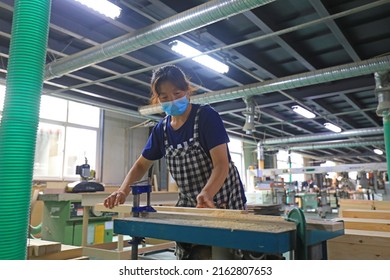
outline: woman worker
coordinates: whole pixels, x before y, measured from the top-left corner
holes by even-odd
[[[179,192],[179,198],[176,206],[184,207],[239,209],[244,209],[246,200],[238,171],[231,160],[227,144],[229,139],[219,114],[208,105],[190,104],[189,99],[194,89],[181,69],[171,64],[160,68],[153,73],[151,84],[152,94],[151,103],[156,104],[160,103],[167,116],[154,127],[141,155],[136,161],[125,178],[120,188],[105,199],[104,204],[107,208],[111,208],[119,204],[123,204],[130,192],[130,185],[140,180],[152,165],[154,161],[165,157],[168,169],[178,186]],[[206,251],[211,251],[208,246],[200,246],[184,243],[177,243],[176,253],[177,259],[203,259]]]

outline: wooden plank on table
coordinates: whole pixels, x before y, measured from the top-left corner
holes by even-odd
[[[390,220],[378,219],[367,219],[347,218],[338,218],[344,221],[344,225],[345,229],[367,230],[368,231],[379,231],[390,232]]]
[[[38,239],[28,238],[27,242],[28,256],[34,256],[36,257],[61,251],[61,243],[59,242],[49,241]]]
[[[131,213],[132,209],[132,205],[128,204],[123,204],[116,206],[111,209],[105,207],[103,203],[97,203],[95,206],[95,210],[103,212],[107,212],[124,213]]]
[[[339,221],[326,220],[312,219],[306,219],[306,226],[308,230],[319,230],[328,231],[332,232],[342,230],[344,229],[344,223]]]
[[[172,212],[191,213],[200,214],[200,215],[204,214],[208,214],[219,213],[223,216],[226,212],[226,215],[235,214],[245,214],[249,212],[246,210],[223,209],[215,208],[203,208],[187,207],[183,207],[163,206],[153,206],[154,209],[159,212]]]
[[[206,208],[196,208],[180,207],[158,206],[153,206],[155,210],[156,210],[160,213],[174,214],[180,216],[205,216],[224,219],[238,219],[251,220],[260,222],[264,221],[269,222],[280,222],[291,223],[286,221],[284,217],[279,216],[257,215],[250,214],[247,210],[216,209]],[[334,231],[342,230],[344,227],[342,222],[319,220],[315,220],[307,219],[307,228],[310,230],[315,229],[317,230]],[[104,204],[100,203],[95,206],[95,210],[102,211],[124,213],[130,213],[132,206],[128,204],[119,205],[111,209],[104,208]]]
[[[161,212],[171,212],[190,213],[194,213],[198,215],[216,213],[240,214],[245,213],[249,212],[246,210],[219,209],[215,208],[197,208],[183,207],[161,206],[152,206],[156,211]],[[111,209],[106,208],[103,203],[99,203],[94,207],[98,211],[112,212],[123,213],[131,213],[132,209],[132,204],[123,204],[116,206]]]
[[[351,209],[342,209],[340,215],[341,213],[341,217],[348,218],[354,218],[373,219],[385,219],[390,220],[390,210],[371,210]]]
[[[83,256],[82,251],[82,247],[69,245],[61,244],[61,251],[35,257],[36,256],[32,256],[28,259],[33,260],[65,260],[77,258]]]
[[[199,216],[207,216],[219,218],[230,219],[234,219],[249,220],[261,222],[268,222],[291,223],[286,221],[284,217],[280,216],[260,215],[254,215],[249,213],[245,210],[233,210],[202,208],[194,208],[174,207],[170,207],[160,206],[154,208],[160,213],[172,213],[191,214]],[[332,221],[328,220],[324,220],[306,219],[307,229],[311,230],[315,229],[316,230],[335,231],[342,230],[344,227],[342,222]],[[178,209],[178,211],[174,210]]]

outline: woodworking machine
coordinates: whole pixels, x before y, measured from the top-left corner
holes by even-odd
[[[319,220],[306,221],[304,214],[299,208],[293,208],[286,217],[276,216],[253,215],[241,210],[193,208],[155,206],[152,211],[157,209],[157,212],[150,212],[148,206],[137,213],[133,213],[132,217],[114,220],[114,233],[135,237],[132,255],[132,259],[137,259],[138,242],[146,237],[219,247],[235,249],[270,254],[282,254],[288,252],[294,252],[293,259],[313,259],[313,249],[321,249],[321,259],[327,259],[326,250],[326,241],[330,239],[344,234],[344,227],[342,222]]]

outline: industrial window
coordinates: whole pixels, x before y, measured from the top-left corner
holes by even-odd
[[[98,141],[100,117],[100,109],[92,106],[64,100],[58,98],[47,96],[42,96],[40,114],[40,124],[37,136],[37,140],[34,167],[34,179],[51,179],[72,180],[79,177],[75,174],[76,166],[85,163],[86,157],[92,169],[96,170],[98,157],[97,158],[99,144]],[[51,109],[55,107],[55,112]]]
[[[34,180],[72,180],[77,179],[79,175],[75,174],[76,165],[80,165],[84,163],[86,157],[92,169],[96,170],[98,158],[100,123],[100,109],[92,106],[65,100],[49,96],[41,96],[40,119],[37,135],[34,165]],[[0,119],[4,102],[4,87],[0,85]]]
[[[231,157],[232,160],[237,168],[243,183],[246,181],[244,164],[243,149],[243,145],[242,141],[236,138],[230,137],[230,141],[228,144],[229,149]]]

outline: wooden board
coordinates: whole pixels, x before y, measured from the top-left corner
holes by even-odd
[[[363,200],[343,199],[339,199],[340,209],[351,209],[372,210],[390,210],[390,201],[386,201],[368,200]]]
[[[108,243],[91,246],[83,247],[83,254],[91,257],[95,259],[114,260],[127,260],[131,259],[131,245],[127,244],[123,246],[123,250],[121,251],[116,250],[116,242],[111,242],[113,243]],[[169,249],[174,248],[176,243],[172,241],[165,241],[158,242],[154,239],[155,244],[150,244],[146,242],[147,245],[138,249],[138,254],[151,253]]]
[[[385,219],[390,220],[390,211],[388,210],[371,210],[351,209],[342,209],[340,213],[342,218],[354,218],[373,219]]]
[[[47,241],[45,240],[28,238],[27,243],[28,258],[32,256],[36,257],[61,251],[61,243],[59,242]]]
[[[351,243],[343,243],[335,242],[330,240],[327,243],[328,260],[390,260],[390,252],[389,247],[379,246],[366,245]]]
[[[226,218],[225,216],[205,215],[195,215],[192,213],[189,215],[181,213],[178,214],[174,212],[170,213],[164,213],[159,212],[155,213],[150,213],[145,218],[144,216],[145,221],[152,222],[170,224],[176,224],[200,227],[219,228],[228,229],[232,231],[244,229],[247,231],[268,232],[276,233],[296,230],[296,227],[294,223],[278,219],[246,219],[247,215],[243,215]],[[269,216],[264,216],[268,218]]]
[[[360,230],[346,229],[345,231],[345,235],[335,238],[339,242],[362,244],[368,245],[385,246],[390,247],[390,233],[388,232],[370,231]]]
[[[59,252],[55,252],[39,256],[32,256],[28,258],[31,260],[65,260],[79,258],[83,256],[82,251],[82,247],[67,245],[62,244],[61,246],[61,250]]]
[[[340,199],[339,202],[340,207],[339,208],[339,214],[342,210],[347,209],[355,209],[370,210],[375,210],[374,201],[370,200],[360,200],[344,199]]]
[[[212,214],[223,215],[227,215],[234,214],[232,215],[239,214],[246,214],[249,212],[246,210],[238,210],[228,209],[208,208],[203,208],[185,207],[181,207],[161,206],[153,206],[154,209],[159,212],[171,212],[192,213],[196,213],[197,215]]]
[[[338,218],[344,221],[344,227],[347,229],[365,230],[368,231],[379,231],[390,232],[390,220],[378,219],[368,219],[348,218]]]
[[[355,230],[345,229],[345,235],[327,241],[328,253],[328,259],[333,260],[373,260],[377,260],[381,259],[388,260],[390,259],[390,233],[386,232]]]
[[[212,208],[198,208],[180,207],[158,206],[153,206],[155,210],[162,214],[174,214],[181,217],[187,217],[196,216],[200,217],[205,216],[223,219],[236,219],[249,220],[257,222],[286,222],[285,218],[281,216],[254,215],[245,210],[218,209]],[[344,227],[342,222],[327,220],[323,220],[307,219],[307,229],[311,230],[315,229],[316,230],[335,231],[342,230]],[[102,211],[124,213],[130,213],[132,206],[127,204],[118,205],[112,209],[105,208],[103,204],[100,203],[95,206],[95,210]]]
[[[374,201],[374,204],[375,210],[385,210],[390,211],[390,201]]]

